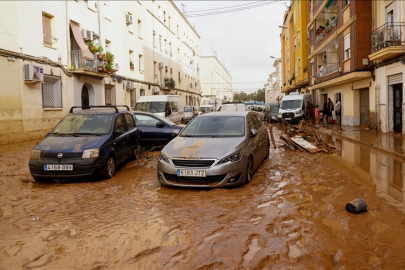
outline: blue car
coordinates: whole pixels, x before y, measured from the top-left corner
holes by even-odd
[[[39,181],[57,179],[68,179],[80,177],[98,177],[111,178],[115,175],[116,166],[123,162],[134,155],[134,151],[139,147],[139,132],[132,113],[126,105],[126,110],[118,110],[117,106],[91,106],[86,108],[78,107],[72,107],[69,114],[65,116],[47,136],[38,144],[32,150],[29,162],[29,167],[31,174],[35,180]]]
[[[171,141],[175,137],[171,134],[175,129],[180,131],[185,127],[176,125],[172,122],[164,118],[152,113],[135,111],[137,112],[133,112],[136,119],[136,124],[140,132],[140,145],[147,148],[160,146],[164,146]]]

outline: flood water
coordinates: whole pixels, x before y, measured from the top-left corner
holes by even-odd
[[[368,148],[334,138],[329,138],[339,149],[335,155],[295,152],[281,148],[271,149],[271,158],[264,161],[256,172],[251,183],[237,188],[204,190],[161,187],[156,178],[157,151],[142,159],[140,166],[134,159],[119,168],[115,177],[107,180],[44,184],[35,182],[30,176],[27,165],[30,151],[36,142],[3,147],[0,151],[0,269],[341,269],[405,269],[405,260],[404,169],[403,162]],[[345,212],[345,204],[356,198],[362,198],[368,203],[368,211],[358,215]],[[278,145],[282,144],[277,130],[273,130]]]

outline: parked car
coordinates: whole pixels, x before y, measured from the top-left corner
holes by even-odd
[[[291,122],[298,123],[302,119],[303,119],[306,113],[306,104],[308,100],[312,103],[312,94],[300,94],[296,92],[290,92],[288,96],[284,96],[281,102],[278,114],[278,119],[282,118],[287,122]]]
[[[182,97],[179,95],[153,95],[149,96],[140,96],[135,106],[134,111],[139,111],[155,113],[156,114],[167,119],[172,122],[179,124],[185,120],[184,110],[182,102]]]
[[[242,111],[248,111],[245,104],[241,103],[229,103],[225,104],[222,104],[218,111],[225,112]]]
[[[192,106],[184,106],[184,119],[182,123],[187,123],[196,116],[198,115],[198,111],[197,111],[196,107]]]
[[[200,114],[198,115],[211,112],[215,112],[216,111],[215,106],[211,105],[201,105],[198,110],[198,114]]]
[[[185,127],[175,125],[174,123],[164,118],[152,113],[142,112],[133,112],[135,119],[136,125],[139,130],[140,134],[140,145],[143,147],[147,147],[164,146],[174,138],[172,134],[173,130],[181,130]]]
[[[278,116],[279,106],[277,102],[270,102],[266,104],[265,109],[265,121],[270,122],[277,122],[279,121]]]
[[[251,111],[255,112],[259,117],[261,121],[264,121],[265,117],[265,112],[264,114],[265,108],[265,106],[258,105],[254,105],[251,107]]]
[[[173,186],[202,187],[223,187],[240,185],[251,181],[254,172],[265,158],[269,158],[270,152],[270,143],[267,129],[253,112],[216,112],[198,116],[191,122],[168,144],[162,150],[158,162],[157,172],[159,181],[162,185]],[[175,131],[174,136],[179,132]]]
[[[39,181],[49,179],[66,179],[78,177],[99,177],[112,178],[115,173],[116,166],[123,162],[132,156],[139,143],[139,133],[135,123],[133,115],[126,105],[126,110],[118,110],[117,106],[90,106],[85,110],[80,107],[72,107],[70,111],[40,143],[35,146],[31,153],[29,164],[30,171],[34,179]]]

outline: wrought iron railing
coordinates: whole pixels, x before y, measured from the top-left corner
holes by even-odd
[[[322,70],[324,71],[317,73],[317,78],[319,78],[327,75],[331,73],[335,72],[339,70],[339,64],[337,63],[333,63],[335,64],[330,64],[329,66]]]
[[[387,47],[396,46],[403,46],[404,44],[403,32],[404,28],[404,22],[397,22],[395,23],[386,23],[371,32],[370,36],[371,48],[371,53],[375,52]]]
[[[317,34],[315,41],[315,44],[319,43],[326,35],[329,32],[334,28],[337,26],[338,21],[338,17],[336,17],[328,24],[330,25],[326,26],[325,27],[321,33]]]
[[[95,55],[93,55],[93,60],[89,60],[84,58],[84,54],[82,50],[74,50],[72,51],[71,52],[71,68],[74,69],[87,69],[95,71],[97,71],[97,56]]]

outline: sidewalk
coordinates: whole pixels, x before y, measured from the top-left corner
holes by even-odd
[[[320,123],[320,127],[316,128],[314,124],[307,124],[307,128],[308,128],[314,131],[317,130],[341,139],[370,147],[386,153],[395,157],[405,160],[405,136],[399,133],[392,132],[386,133],[382,133],[378,131],[369,130],[367,131],[364,126],[341,126],[337,124],[329,124],[327,128],[323,127],[323,123]]]

